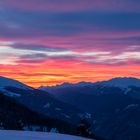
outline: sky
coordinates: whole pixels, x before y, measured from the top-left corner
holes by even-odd
[[[109,79],[115,77],[135,77],[140,78],[140,0],[23,0],[0,0],[0,75],[19,80],[31,86],[36,87],[43,85],[53,85],[60,84],[64,82],[69,82],[74,83],[82,81],[92,81],[92,82]]]

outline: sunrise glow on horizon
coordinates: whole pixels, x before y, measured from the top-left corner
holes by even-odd
[[[23,0],[25,1],[17,0],[1,0],[0,3],[0,75],[15,79],[34,87],[38,87],[42,85],[54,85],[66,82],[74,83],[82,81],[94,82],[104,80],[110,79],[114,77],[133,77],[140,78],[140,0],[63,0]]]

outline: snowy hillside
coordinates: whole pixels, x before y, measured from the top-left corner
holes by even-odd
[[[0,89],[2,89],[6,87],[14,87],[24,89],[31,90],[32,88],[18,81],[8,78],[0,76]]]
[[[48,91],[48,92],[52,90],[52,91],[55,90],[65,89],[68,88],[66,89],[70,88],[68,89],[73,88],[71,89],[76,88],[81,88],[86,87],[84,88],[90,87],[90,88],[94,86],[110,87],[126,88],[128,88],[130,86],[140,87],[140,79],[129,77],[120,77],[116,78],[113,78],[109,80],[105,81],[101,81],[93,83],[91,82],[81,82],[74,84],[66,83],[60,84],[62,85],[50,86],[43,86],[38,88],[41,90]]]
[[[7,131],[4,130],[0,131],[0,139],[3,140],[89,140],[91,139],[87,139],[80,137],[73,136],[60,134],[52,133],[35,132],[21,131]]]
[[[55,119],[55,120],[57,119],[62,122],[64,123],[64,122],[75,125],[79,122],[80,118],[80,116],[85,114],[86,113],[82,111],[76,108],[76,107],[60,101],[48,93],[34,88],[32,88],[20,82],[9,78],[3,77],[0,76],[0,93],[1,97],[3,94],[5,98],[8,97],[15,103],[20,104],[26,107],[30,110],[32,110],[36,112],[37,113],[42,114],[49,118]],[[57,126],[59,126],[58,123]],[[65,127],[62,125],[61,125],[61,126]],[[72,129],[71,129],[72,131],[74,130]],[[71,130],[67,131],[70,132],[70,131]],[[67,128],[69,128],[68,126]],[[4,113],[4,110],[3,111]]]
[[[124,77],[120,78],[121,77],[117,78],[114,78],[110,80],[107,81],[97,82],[96,85],[100,85],[112,87],[129,88],[127,87],[131,86],[140,87],[140,79],[129,77]]]
[[[108,140],[139,140],[140,112],[140,79],[125,77],[123,78],[114,78],[110,80],[106,81],[98,82],[86,85],[86,84],[81,85],[83,86],[65,86],[47,87],[43,88],[44,91],[44,89],[51,94],[53,94],[56,98],[79,108],[79,109],[89,113],[92,117],[94,120],[92,125],[94,134]]]
[[[67,86],[62,86],[65,84],[53,86],[48,86],[40,87],[39,89],[50,93],[54,95],[56,97],[60,99],[64,98],[66,95],[69,100],[69,97],[67,96],[75,95],[73,96],[77,95],[78,97],[79,93],[81,95],[79,96],[87,94],[86,95],[92,94],[96,95],[107,94],[116,94],[121,93],[126,95],[127,94],[132,97],[140,99],[140,93],[139,95],[140,85],[140,79],[128,77],[121,77],[123,78],[117,77],[119,78],[114,78],[106,81],[102,81],[94,83],[84,82],[68,85],[67,83]],[[67,100],[63,100],[61,101],[65,101]]]

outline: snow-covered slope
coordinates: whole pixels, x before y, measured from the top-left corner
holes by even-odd
[[[90,94],[100,95],[103,94],[112,94],[121,93],[126,95],[128,94],[136,98],[140,98],[139,89],[140,91],[140,79],[127,77],[123,77],[121,78],[114,78],[110,80],[97,82],[95,83],[83,82],[75,84],[65,84],[53,86],[40,87],[39,89],[45,91],[49,92],[50,93],[59,98],[66,96],[68,97],[68,95],[83,94],[89,95]]]
[[[101,81],[93,83],[91,82],[81,82],[74,84],[68,83],[64,83],[60,85],[52,86],[43,86],[38,88],[45,91],[47,91],[55,90],[70,88],[76,88],[91,87],[95,86],[110,87],[116,87],[121,88],[125,89],[123,88],[128,88],[130,86],[140,87],[140,79],[129,77],[117,77],[119,78],[115,78],[105,81]]]
[[[77,121],[79,121],[81,114],[84,114],[84,112],[78,109],[74,106],[68,104],[61,101],[60,101],[48,93],[34,88],[32,88],[18,81],[11,79],[3,77],[0,77],[0,92],[1,96],[2,94],[14,99],[14,101],[16,101],[22,104],[30,109],[42,114],[43,114],[52,118],[61,120],[66,121],[70,123],[74,123],[73,122],[77,123]]]
[[[49,90],[53,89],[57,89],[68,88],[79,88],[85,86],[91,86],[94,84],[91,82],[81,82],[73,84],[71,83],[66,82],[64,83],[59,85],[53,86],[42,86],[37,89],[43,90],[44,90],[44,91],[49,89]]]
[[[129,88],[127,87],[131,86],[140,87],[140,79],[129,77],[126,77],[122,78],[114,78],[110,80],[107,81],[97,82],[96,85],[100,85],[112,87]]]
[[[73,136],[60,134],[52,133],[35,132],[21,131],[7,131],[4,130],[0,131],[0,139],[3,140],[91,140],[89,139],[88,139],[80,137]]]
[[[24,89],[30,90],[29,89],[31,90],[32,88],[18,81],[8,78],[0,76],[0,89],[4,89],[6,87],[12,87]]]
[[[93,83],[90,85],[83,85],[79,87],[73,86],[74,87],[69,87],[49,88],[45,91],[47,91],[52,94],[58,99],[62,101],[64,101],[77,107],[80,109],[90,113],[94,120],[93,123],[93,130],[94,134],[98,135],[103,138],[105,139],[112,140],[139,140],[140,112],[140,79],[133,78],[129,78],[125,77],[127,78],[114,78],[110,80],[106,81],[99,82]]]

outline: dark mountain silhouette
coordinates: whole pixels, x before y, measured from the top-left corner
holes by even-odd
[[[22,104],[32,110],[42,114],[45,115],[52,117],[50,118],[59,119],[65,121],[69,123],[74,123],[76,124],[79,119],[81,114],[85,114],[81,110],[67,103],[60,101],[50,94],[44,91],[32,88],[18,81],[3,77],[0,77],[0,91],[2,94],[12,98],[21,104]]]
[[[140,112],[140,79],[132,78],[114,78],[112,79],[107,81],[92,83],[88,83],[78,86],[76,86],[80,84],[70,84],[70,86],[61,86],[61,85],[53,87],[45,87],[39,88],[47,91],[53,95],[58,99],[62,101],[64,101],[77,107],[82,110],[87,112],[91,114],[91,116],[93,119],[92,131],[97,135],[99,135],[109,140],[130,140],[128,139],[135,140],[139,140]]]
[[[75,133],[74,131],[74,127],[73,125],[68,123],[64,121],[62,121],[58,119],[53,119],[49,117],[36,112],[31,110],[23,105],[19,103],[11,98],[4,95],[0,93],[0,122],[4,128],[5,129],[18,129],[16,125],[18,121],[22,120],[23,126],[36,126],[47,127],[49,129],[53,128],[51,127],[58,128],[59,131],[65,133],[71,133],[69,134]]]
[[[76,125],[80,119],[80,115],[85,113],[73,106],[58,100],[50,94],[46,92],[36,89],[35,89],[15,80],[3,77],[0,77],[0,107],[1,113],[0,117],[3,124],[4,122],[6,130],[7,129],[15,129],[16,125],[16,122],[21,119],[25,124],[44,125],[48,127],[48,128],[55,127],[59,129],[61,133],[75,133],[75,129]]]

